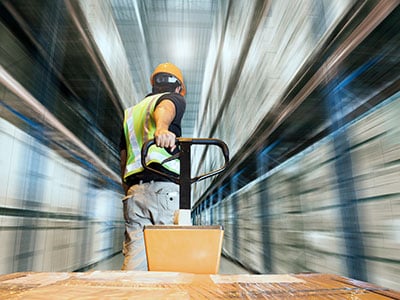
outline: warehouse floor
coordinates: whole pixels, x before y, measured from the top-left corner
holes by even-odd
[[[236,264],[223,256],[221,256],[221,260],[220,265],[219,274],[249,274],[249,271]],[[110,270],[120,270],[121,267],[123,262],[123,257],[122,253],[121,253],[107,260],[101,262],[89,270],[99,270],[103,271]]]

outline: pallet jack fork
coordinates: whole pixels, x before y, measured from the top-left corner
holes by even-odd
[[[191,184],[204,179],[217,175],[225,170],[229,161],[229,153],[227,145],[222,141],[218,139],[202,138],[177,138],[177,145],[180,151],[170,158],[174,159],[180,158],[180,176],[173,176],[147,166],[146,161],[146,157],[150,147],[155,144],[154,140],[150,140],[145,143],[142,148],[141,158],[142,166],[146,169],[165,177],[179,185],[180,189],[180,202],[179,209],[175,214],[174,225],[152,225],[144,227],[144,234],[148,267],[148,271],[163,271],[184,272],[202,274],[217,274],[219,269],[220,257],[221,253],[224,229],[221,225],[207,226],[192,226],[191,216]],[[214,145],[219,147],[222,151],[225,161],[223,166],[210,172],[191,178],[191,145]]]

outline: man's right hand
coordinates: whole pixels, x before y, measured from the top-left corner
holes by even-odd
[[[162,129],[159,130],[157,129],[154,136],[155,138],[155,142],[158,147],[169,148],[172,152],[176,147],[176,135],[172,132],[168,130]]]

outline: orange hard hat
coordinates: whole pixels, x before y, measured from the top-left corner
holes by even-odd
[[[186,88],[184,83],[182,74],[179,68],[173,64],[169,62],[167,62],[158,65],[153,72],[150,78],[151,85],[154,86],[154,76],[159,73],[165,73],[170,74],[177,78],[178,79],[180,83],[182,88],[180,93],[183,97],[186,93]]]

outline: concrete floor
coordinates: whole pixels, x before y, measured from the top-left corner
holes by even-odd
[[[219,274],[249,274],[249,271],[236,264],[223,256],[221,256]],[[110,270],[120,270],[123,261],[123,257],[122,253],[121,253],[107,260],[101,262],[89,270],[89,271],[98,270],[103,270],[101,271]]]

